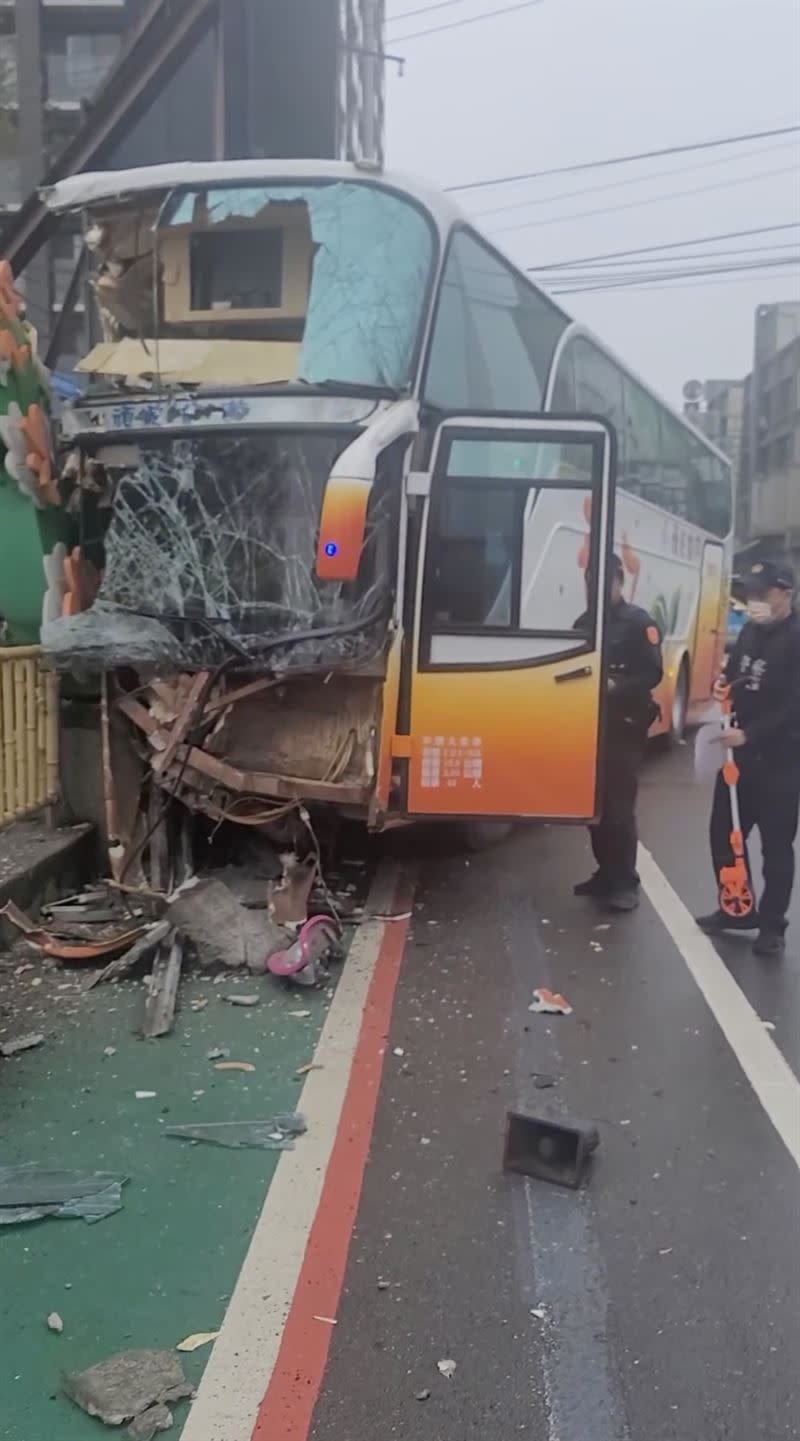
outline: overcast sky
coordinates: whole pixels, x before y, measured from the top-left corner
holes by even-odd
[[[424,175],[441,186],[800,123],[800,0],[552,0],[472,25],[405,42],[399,37],[510,4],[513,0],[464,0],[404,20],[392,18],[435,0],[388,0],[387,48],[408,58],[403,79],[388,65],[387,165]],[[800,220],[800,146],[795,135],[580,174],[481,189],[456,197],[477,222],[493,241],[524,266]],[[743,375],[751,366],[753,311],[759,303],[800,298],[800,269],[772,275],[723,277],[679,288],[573,296],[560,301],[674,404],[686,379]],[[699,246],[701,250],[784,244],[786,251],[800,251],[800,230]],[[605,208],[605,213],[573,219],[574,212]],[[657,201],[652,198],[692,189],[694,194]],[[595,192],[592,187],[623,180],[631,183]],[[773,260],[773,250],[752,259]]]

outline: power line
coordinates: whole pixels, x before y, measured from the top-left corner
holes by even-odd
[[[651,266],[658,261],[663,264],[685,264],[688,259],[714,259],[724,257],[735,257],[741,259],[747,259],[754,255],[784,250],[789,242],[785,241],[774,245],[751,246],[729,249],[705,251],[696,251],[689,255],[672,255],[653,258],[632,258],[617,265],[613,264],[607,269],[625,271],[632,266]],[[586,269],[590,271],[602,263],[601,262],[585,262]]]
[[[706,193],[786,174],[797,174],[797,167],[793,165],[731,178],[724,181],[648,197],[643,197],[616,205],[607,206],[522,222],[507,226],[498,227],[493,233],[498,235],[531,228],[538,228],[579,219],[612,214],[649,205]]]
[[[471,190],[561,174],[572,173],[642,160],[650,159],[697,150],[716,148],[755,140],[766,139],[797,133],[800,129],[800,124],[722,138],[668,147],[596,160],[574,163],[570,165],[509,176],[497,177],[446,187],[447,192]]]
[[[688,278],[707,278],[719,275],[755,271],[760,272],[783,268],[789,265],[796,267],[800,264],[800,252],[790,256],[770,261],[753,261],[745,263],[711,267],[688,267],[682,271],[674,272],[653,271],[649,274],[628,276],[620,275],[604,278],[597,276],[579,277],[569,277],[579,281],[577,285],[553,290],[555,295],[568,294],[591,293],[598,291],[630,289],[646,283]]]
[[[653,291],[670,291],[683,289],[728,287],[744,284],[752,285],[761,278],[760,274],[753,273],[743,276],[736,276],[717,279],[677,281],[674,285],[668,282],[660,283],[644,284],[633,292],[637,295]],[[576,291],[561,290],[549,291],[551,295],[581,294],[580,289]],[[600,288],[590,293],[597,295],[610,294],[617,295],[613,290],[606,291],[605,288]],[[779,272],[763,276],[764,281],[772,280],[776,281],[781,279]]]
[[[443,9],[451,8],[458,4],[463,4],[466,0],[436,0],[436,3],[431,4],[397,14],[387,16],[387,23],[390,27],[395,21],[414,17]]]
[[[408,34],[389,37],[390,43],[398,44],[426,36],[440,33],[511,13],[542,4],[544,0],[517,0],[517,3],[491,11],[482,12],[476,15]]]
[[[645,184],[649,182],[732,163],[789,148],[796,148],[798,141],[785,141],[776,145],[760,147],[739,154],[722,157],[660,171],[656,174],[650,174],[615,180],[569,192],[560,192],[556,195],[540,196],[499,206],[489,207],[485,210],[470,212],[470,219],[477,219],[492,215],[584,196],[609,190]]]
[[[712,235],[708,235],[692,239],[618,251],[527,267],[528,271],[551,271],[565,269],[592,262],[677,249],[703,244],[800,228],[800,221],[793,221],[788,223],[771,225]]]

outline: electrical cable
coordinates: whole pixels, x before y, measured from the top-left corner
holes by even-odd
[[[772,245],[758,246],[749,246],[737,248],[694,252],[689,256],[680,254],[655,257],[663,264],[685,264],[686,260],[726,258],[734,257],[746,259],[753,255],[783,251],[788,241]],[[651,266],[655,263],[653,257],[633,257],[617,265],[613,262],[607,268],[612,271],[616,268],[624,270],[631,266]],[[589,272],[593,267],[602,265],[601,261],[585,262],[585,267]]]
[[[560,192],[555,195],[541,196],[470,212],[471,220],[482,219],[489,215],[509,212],[532,206],[542,205],[607,191],[613,189],[635,186],[666,178],[739,162],[743,160],[782,150],[797,148],[797,141],[785,141],[775,145],[760,147],[736,154],[717,157],[713,159],[660,171],[656,174],[650,174],[614,180],[568,192]]]
[[[397,14],[389,15],[386,18],[386,23],[389,27],[396,21],[414,17],[443,9],[452,8],[456,5],[466,3],[466,0],[436,0],[436,3],[431,4]]]
[[[757,261],[746,264],[690,269],[668,273],[655,271],[650,274],[629,276],[620,275],[605,279],[595,276],[585,277],[583,284],[580,277],[575,277],[579,284],[566,288],[559,288],[552,292],[557,295],[587,293],[598,291],[629,289],[650,281],[669,281],[686,278],[708,278],[720,275],[755,271],[761,274],[765,271],[789,266],[800,270],[800,252],[790,257],[768,261]]]
[[[494,229],[492,233],[498,235],[526,229],[543,227],[580,219],[614,214],[631,209],[717,191],[788,174],[797,175],[797,166],[793,165],[736,177],[702,186],[640,198],[619,204],[520,222]]]
[[[528,271],[544,272],[565,269],[591,262],[677,249],[736,238],[741,238],[800,228],[800,220],[786,223],[769,225],[729,232],[703,236],[690,239],[593,255],[564,261],[553,262],[527,267]]]
[[[667,291],[689,289],[703,289],[739,285],[744,284],[751,285],[760,278],[757,274],[748,274],[714,279],[677,281],[673,284],[669,282],[643,284],[632,292],[637,295],[653,291]],[[618,298],[618,293],[612,289],[607,290],[600,286],[597,290],[587,292],[597,295],[610,294]],[[781,281],[780,273],[762,277],[764,283]],[[581,294],[580,289],[576,291],[554,291],[550,294]]]
[[[403,43],[430,35],[436,34],[476,23],[543,4],[543,0],[517,0],[517,3],[492,11],[482,12],[476,15],[408,34],[396,36],[392,35],[388,37],[388,42],[394,45]]]
[[[467,191],[556,175],[578,172],[699,150],[710,149],[756,140],[773,138],[800,132],[800,125],[792,125],[715,139],[677,145],[588,161],[578,162],[568,165],[507,176],[491,177],[484,180],[474,181],[446,187],[447,193]]]

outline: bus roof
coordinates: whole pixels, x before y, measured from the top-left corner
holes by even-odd
[[[299,159],[291,160],[249,160],[180,162],[121,170],[109,170],[76,174],[42,190],[43,199],[51,211],[62,212],[139,194],[169,191],[178,188],[198,188],[219,187],[235,184],[249,185],[319,181],[368,183],[396,190],[422,205],[443,230],[466,217],[458,206],[442,191],[418,178],[395,172],[385,172],[372,165],[338,161]]]

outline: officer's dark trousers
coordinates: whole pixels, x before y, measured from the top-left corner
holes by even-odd
[[[765,929],[780,933],[786,929],[788,910],[795,872],[794,843],[798,827],[798,812],[800,804],[800,758],[791,766],[770,766],[763,757],[748,756],[746,751],[737,751],[736,757],[740,770],[738,789],[742,830],[745,841],[755,825],[760,833],[763,861],[764,889],[759,908],[759,923]],[[730,845],[731,817],[729,791],[720,772],[716,783],[710,826],[711,851],[717,880],[722,866],[731,866],[733,858]]]
[[[623,890],[637,889],[639,884],[636,862],[638,839],[636,808],[639,775],[645,739],[640,727],[619,722],[609,727],[606,744],[601,813],[599,823],[590,829],[591,843],[598,870],[612,889]]]

